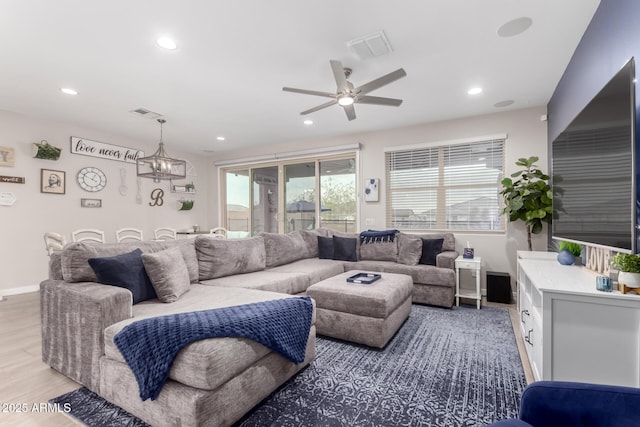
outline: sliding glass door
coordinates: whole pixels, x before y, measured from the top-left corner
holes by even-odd
[[[279,233],[278,216],[278,194],[279,190],[278,181],[278,166],[269,166],[260,168],[252,169],[252,180],[253,186],[252,197],[253,201],[252,206],[252,227],[253,235],[263,232]]]
[[[284,185],[286,202],[285,211],[285,232],[316,228],[316,184],[315,161],[313,162],[297,163],[284,165]]]
[[[223,171],[226,205],[222,213],[232,237],[242,237],[265,232],[280,233],[324,227],[344,232],[355,232],[357,228],[355,155],[329,158],[281,162],[265,165],[246,166],[240,169],[228,169]]]

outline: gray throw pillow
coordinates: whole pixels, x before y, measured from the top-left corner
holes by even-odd
[[[237,239],[219,239],[208,236],[201,235],[196,237],[195,242],[199,265],[199,274],[200,280],[206,280],[238,274],[248,273],[265,269],[266,259],[264,240],[262,236],[257,236],[249,238]]]
[[[147,254],[142,254],[142,262],[159,299],[163,302],[169,303],[177,301],[179,297],[188,291],[190,287],[189,273],[181,251],[179,247],[173,247],[159,252]]]
[[[410,235],[403,233],[399,233],[397,237],[398,245],[398,263],[409,265],[417,265],[422,255],[422,239],[418,236]]]
[[[265,263],[266,267],[273,267],[293,262],[307,257],[308,253],[307,245],[303,237],[299,232],[295,231],[287,234],[268,233],[266,232],[260,233],[264,240],[265,254],[266,258]]]

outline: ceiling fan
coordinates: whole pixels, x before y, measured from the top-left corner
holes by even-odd
[[[343,67],[341,61],[335,60],[329,60],[337,86],[336,93],[316,91],[311,90],[283,87],[283,91],[333,98],[332,100],[302,112],[300,114],[305,115],[336,104],[342,106],[347,116],[349,121],[354,120],[356,116],[353,103],[393,106],[399,106],[403,101],[399,99],[370,96],[366,94],[406,76],[405,70],[401,68],[374,80],[355,88],[352,83],[347,80],[351,74],[352,69]]]

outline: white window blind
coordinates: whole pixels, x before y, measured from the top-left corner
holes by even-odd
[[[505,138],[496,138],[469,142],[410,148],[403,148],[386,150],[386,192],[387,208],[386,217],[387,227],[405,230],[498,231],[504,231],[504,220],[501,214],[502,206],[500,194],[502,180],[504,173],[504,154]]]

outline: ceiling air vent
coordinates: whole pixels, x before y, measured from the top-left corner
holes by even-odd
[[[377,32],[361,37],[348,41],[347,45],[352,52],[360,59],[365,59],[383,55],[391,52],[392,49],[386,36],[382,30]]]
[[[154,112],[150,110],[143,108],[137,108],[139,109],[132,110],[129,112],[135,115],[149,119],[156,119],[162,116],[162,114]]]

